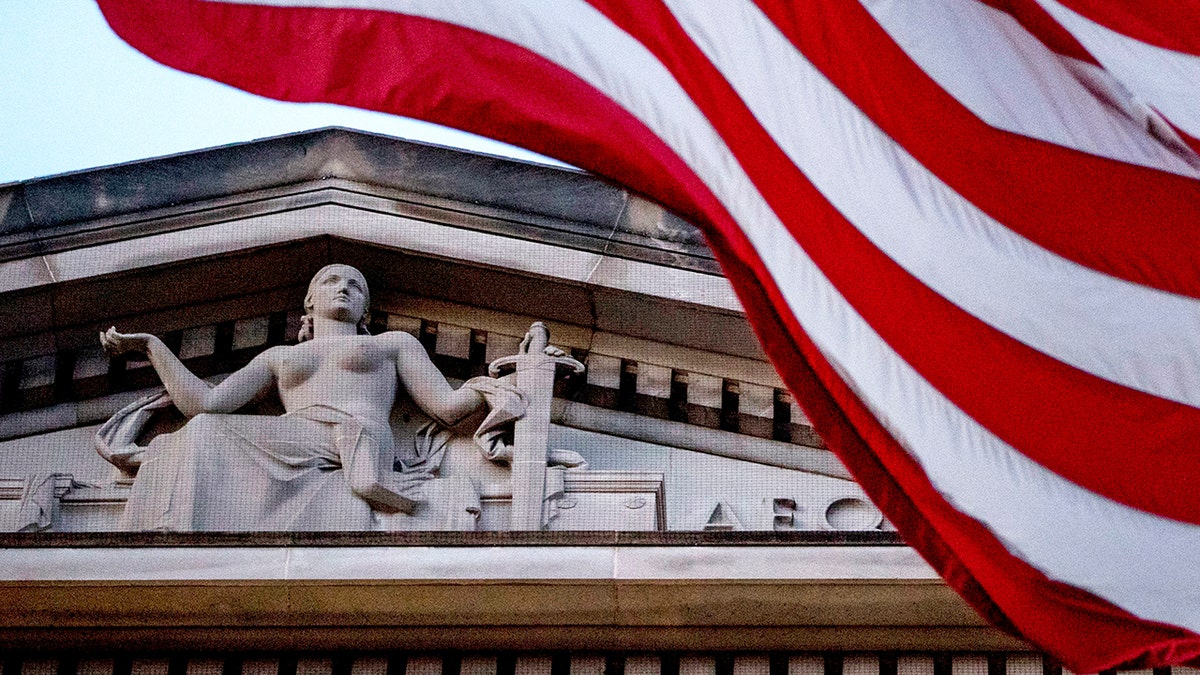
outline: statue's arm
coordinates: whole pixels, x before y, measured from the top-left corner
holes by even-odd
[[[271,349],[259,355],[246,366],[232,374],[217,386],[213,387],[192,373],[158,337],[148,334],[122,334],[112,328],[100,334],[100,341],[108,352],[115,355],[130,352],[145,354],[166,388],[177,408],[188,418],[204,412],[233,412],[258,396],[273,384],[274,379],[270,363]]]
[[[484,404],[484,399],[478,392],[468,388],[453,389],[431,361],[424,348],[416,338],[406,333],[398,332],[385,334],[391,339],[396,341],[396,362],[399,379],[415,403],[427,414],[444,425],[453,425]]]

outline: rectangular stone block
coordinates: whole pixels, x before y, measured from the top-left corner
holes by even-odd
[[[712,656],[689,655],[680,657],[679,662],[679,675],[715,675],[716,667],[715,660]]]
[[[391,314],[387,316],[387,329],[390,331],[397,331],[409,333],[415,337],[419,337],[422,323],[421,319],[413,317]]]
[[[735,657],[733,665],[733,675],[770,675],[770,661],[769,656],[765,655],[751,655]]]
[[[657,655],[651,655],[639,654],[626,657],[624,671],[624,675],[660,675],[661,669],[661,658]]]
[[[354,663],[350,664],[350,675],[388,675],[388,658],[381,656],[361,656],[354,659]]]
[[[824,675],[824,659],[821,655],[815,654],[805,654],[790,657],[788,663],[788,675]]]
[[[351,669],[351,675],[387,675],[388,658],[380,656],[366,656],[357,658],[353,661]]]
[[[520,656],[516,659],[515,668],[515,675],[550,675],[552,667],[551,661],[551,657],[547,655],[532,655],[528,656]]]
[[[232,349],[236,350],[260,346],[266,344],[268,340],[269,322],[269,316],[261,316],[235,321],[232,342]]]
[[[278,675],[279,663],[277,659],[259,658],[243,660],[242,667],[242,675]]]
[[[331,659],[325,658],[301,658],[297,660],[297,666],[296,675],[331,675],[332,669],[332,664]]]
[[[974,654],[972,655],[955,655],[952,659],[952,675],[988,675],[988,660],[986,656]]]
[[[416,655],[408,658],[405,671],[405,675],[441,675],[442,671],[442,657],[434,655]]]
[[[570,675],[604,675],[605,669],[605,657],[598,655],[572,655],[570,665]]]
[[[791,416],[791,423],[811,426],[811,421],[801,407],[793,400],[789,403],[789,407]]]
[[[22,662],[21,675],[56,675],[58,665],[58,661],[53,659],[33,659]]]
[[[880,665],[878,655],[872,654],[860,655],[846,655],[843,660],[843,667],[842,671],[843,675],[879,675],[880,671]]]
[[[637,376],[636,393],[666,399],[670,398],[672,372],[670,368],[647,363],[639,362]]]
[[[50,354],[25,359],[22,363],[22,369],[20,383],[20,389],[32,389],[52,385],[54,381],[56,368],[56,355]]]
[[[489,331],[487,335],[487,341],[485,349],[485,362],[490,363],[500,358],[517,354],[521,340],[521,338]]]
[[[114,663],[112,659],[81,659],[77,665],[76,672],[77,675],[113,675],[114,671]]]
[[[469,355],[471,342],[471,329],[466,327],[443,323],[439,323],[438,326],[435,353],[456,358],[467,359]]]
[[[587,356],[587,385],[619,390],[621,375],[621,362],[619,358],[597,354],[593,352]]]
[[[109,357],[99,345],[92,348],[84,349],[77,352],[75,365],[72,376],[75,380],[106,375],[109,368]]]
[[[222,675],[224,667],[224,663],[221,659],[205,658],[188,659],[186,670],[186,675]]]
[[[774,388],[744,382],[740,382],[739,387],[738,411],[742,414],[770,419],[774,417]]]
[[[722,394],[723,380],[718,377],[696,373],[688,373],[687,403],[718,409],[722,408]]]
[[[1018,653],[1006,655],[1005,664],[1005,671],[1006,675],[1042,675],[1043,671],[1043,657],[1039,654],[1024,654]]]
[[[460,666],[460,675],[496,675],[497,671],[497,658],[493,656],[467,655],[462,658]]]
[[[897,660],[897,675],[933,675],[934,671],[934,659],[930,656],[900,656]]]
[[[208,325],[184,329],[182,333],[179,357],[184,360],[213,354],[215,349],[216,331],[216,325]]]
[[[167,675],[170,662],[166,659],[135,659],[132,663],[131,675]]]

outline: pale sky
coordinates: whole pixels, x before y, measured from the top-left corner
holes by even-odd
[[[330,105],[284,103],[258,97],[209,80],[169,69],[136,52],[113,34],[92,0],[0,0],[0,184],[326,126],[344,126],[405,138],[546,162],[551,160],[505,144],[415,120]]]

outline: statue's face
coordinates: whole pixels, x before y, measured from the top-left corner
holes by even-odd
[[[308,298],[311,313],[327,318],[353,323],[357,323],[365,314],[368,301],[368,292],[366,280],[358,270],[348,265],[332,265],[320,271],[310,284]]]

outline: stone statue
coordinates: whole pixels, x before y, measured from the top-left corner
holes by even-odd
[[[189,419],[181,430],[155,438],[144,454],[122,522],[123,530],[370,530],[379,514],[418,511],[435,491],[443,505],[449,503],[447,529],[470,529],[479,504],[468,481],[435,478],[429,470],[395,470],[396,454],[389,419],[398,397],[406,393],[419,408],[445,428],[489,402],[493,417],[508,421],[520,416],[521,393],[497,380],[477,377],[455,390],[439,372],[416,337],[400,332],[368,334],[369,294],[364,275],[349,265],[333,264],[319,270],[308,286],[298,345],[271,347],[214,387],[190,372],[160,339],[150,334],[122,334],[111,328],[99,337],[109,354],[143,353],[161,378],[170,400]],[[274,390],[287,413],[279,417],[232,413]],[[164,404],[162,397],[143,406],[139,414]],[[513,410],[497,416],[497,401]],[[118,466],[129,458],[105,457]]]

